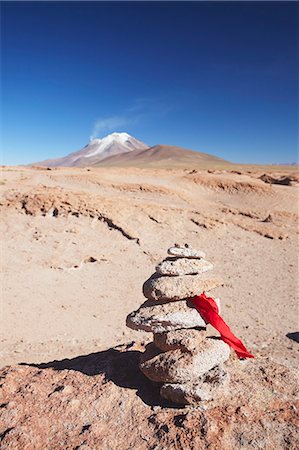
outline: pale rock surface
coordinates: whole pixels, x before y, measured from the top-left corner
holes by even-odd
[[[186,275],[190,275],[202,273],[213,269],[213,264],[203,259],[195,259],[185,258],[168,258],[166,259],[156,266],[156,272],[162,275],[175,276]]]
[[[205,258],[205,253],[201,251],[196,250],[189,246],[187,247],[176,246],[168,249],[168,254],[172,256],[188,258]]]
[[[206,338],[196,350],[196,353],[183,352],[179,349],[161,353],[153,344],[149,344],[145,352],[142,356],[140,362],[140,368],[146,377],[155,382],[179,383],[183,383],[196,380],[204,374],[216,366],[225,362],[229,357],[230,351],[229,346],[219,339]]]
[[[197,310],[193,307],[189,306],[190,302],[180,301],[148,306],[141,306],[138,310],[130,313],[127,317],[126,325],[131,329],[147,331],[147,332],[160,333],[166,331],[175,330],[179,328],[183,328],[185,329],[199,327],[206,327],[206,323]],[[148,303],[146,301],[144,305]]]
[[[179,404],[195,404],[201,401],[206,401],[211,400],[215,397],[223,395],[224,391],[227,386],[229,379],[229,375],[220,366],[216,366],[204,375],[200,379],[193,383],[175,384],[164,384],[160,390],[161,397]]]
[[[193,352],[194,353],[198,347],[202,344],[202,341],[207,337],[205,329],[200,330],[196,329],[177,329],[172,331],[154,334],[154,343],[156,347],[165,352],[171,350],[179,349],[183,351]]]
[[[143,286],[143,292],[145,297],[154,300],[162,300],[175,301],[187,298],[193,297],[202,293],[202,292],[209,291],[224,284],[223,281],[219,279],[215,278],[204,279],[201,275],[186,275],[184,276],[170,277],[164,276],[156,277],[158,276],[153,276],[146,281]]]

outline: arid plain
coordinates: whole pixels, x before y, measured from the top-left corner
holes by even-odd
[[[150,338],[147,333],[126,329],[126,315],[142,303],[142,283],[153,273],[155,264],[163,258],[168,247],[176,243],[187,243],[205,252],[226,284],[213,292],[221,301],[222,315],[235,333],[258,358],[249,364],[264,360],[290,373],[297,367],[298,311],[298,177],[294,168],[236,166],[218,169],[108,168],[51,168],[9,167],[2,168],[1,194],[2,276],[1,315],[1,365],[37,364],[103,352],[118,345],[142,347]],[[157,448],[153,439],[131,441],[134,432],[124,448]],[[21,432],[15,436],[10,437],[6,448],[30,448]],[[291,176],[291,185],[269,184],[260,178],[265,172],[275,178]],[[175,446],[175,439],[165,435],[164,448],[193,448],[189,441],[188,447]],[[75,446],[60,447],[53,436],[52,444],[41,448],[75,448],[76,438],[64,438]],[[27,366],[12,366],[20,371],[19,382],[23,376],[32,374]],[[106,449],[118,447],[106,429]],[[83,445],[93,449],[92,439]],[[238,448],[237,441],[229,440],[233,448]],[[217,448],[217,442],[212,440],[210,448]],[[233,364],[240,364],[232,355]]]

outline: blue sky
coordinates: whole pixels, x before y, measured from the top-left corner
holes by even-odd
[[[214,154],[234,162],[263,163],[293,162],[297,159],[298,123],[298,43],[297,38],[298,4],[293,2],[46,2],[1,2],[2,36],[2,143],[4,164],[21,164],[64,155],[83,147],[92,135],[103,136],[114,131],[126,131],[150,145],[159,143],[170,144]]]

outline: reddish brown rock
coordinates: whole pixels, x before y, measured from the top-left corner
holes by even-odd
[[[41,449],[45,450],[104,449],[130,448],[139,450],[173,448],[196,450],[208,448],[240,449],[245,448],[249,450],[269,449],[295,450],[299,439],[298,424],[298,379],[296,372],[265,358],[259,358],[241,363],[236,358],[225,365],[230,377],[230,388],[210,401],[201,403],[201,408],[172,408],[170,403],[160,398],[159,387],[154,385],[140,373],[137,366],[142,346],[132,345],[120,347],[69,360],[57,361],[36,367],[22,366],[7,367],[0,372],[2,386],[0,432],[2,437],[1,450],[26,450]]]
[[[209,402],[203,402],[200,407],[171,408],[172,404],[161,398],[159,394],[159,386],[155,386],[138,371],[138,363],[142,347],[131,344],[125,347],[120,347],[68,360],[57,361],[36,367],[20,366],[7,367],[0,372],[2,386],[0,418],[1,450],[29,450],[33,449],[54,450],[64,450],[117,449],[121,448],[147,450],[151,448],[161,449],[180,448],[193,450],[210,449],[272,449],[295,450],[299,439],[298,426],[298,378],[296,372],[265,358],[258,358],[242,363],[234,358],[225,365],[230,377],[230,388]]]

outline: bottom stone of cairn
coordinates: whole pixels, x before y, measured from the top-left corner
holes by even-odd
[[[175,403],[184,404],[195,404],[201,401],[205,401],[212,400],[215,395],[219,395],[220,391],[225,389],[228,383],[229,379],[228,375],[221,366],[216,366],[196,381],[182,384],[170,384],[168,383],[161,386],[160,393],[162,397]]]

